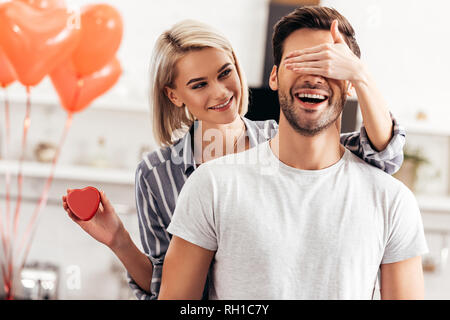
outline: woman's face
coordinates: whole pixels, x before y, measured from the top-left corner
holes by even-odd
[[[176,106],[180,107],[184,104],[195,117],[200,120],[216,124],[227,124],[233,122],[239,114],[238,112],[241,96],[241,89],[240,80],[235,66],[231,58],[224,50],[213,48],[206,48],[196,51],[192,51],[188,53],[176,63],[177,76],[175,80],[175,89],[166,87],[166,93],[169,98]]]

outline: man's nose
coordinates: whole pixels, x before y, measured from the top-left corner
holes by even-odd
[[[305,75],[301,77],[301,81],[304,83],[309,83],[314,85],[315,84],[326,84],[326,80],[324,77],[317,75]]]

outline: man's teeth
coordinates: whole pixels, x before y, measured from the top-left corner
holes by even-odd
[[[218,109],[222,108],[228,104],[230,102],[231,98],[224,103],[220,105],[214,107],[210,107],[210,109]]]
[[[309,94],[301,93],[297,95],[300,98],[308,98],[324,100],[326,99],[326,96],[315,94]]]

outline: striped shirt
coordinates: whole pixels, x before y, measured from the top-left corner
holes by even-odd
[[[186,180],[196,168],[193,151],[192,136],[193,128],[171,146],[161,148],[144,156],[137,168],[135,179],[135,192],[140,234],[143,249],[153,265],[153,273],[150,288],[144,290],[137,285],[127,272],[129,285],[138,299],[145,300],[157,299],[160,288],[163,262],[172,236],[167,232],[167,228],[171,221],[177,198]],[[362,126],[360,132],[341,134],[340,142],[348,149],[368,163],[390,174],[395,173],[403,163],[403,150],[406,134],[405,130],[397,124],[396,120],[392,117],[394,129],[392,138],[387,147],[381,152],[376,151],[371,145],[364,126]],[[246,132],[251,148],[270,139],[277,133],[278,125],[275,120],[259,121],[252,121],[243,117],[246,127]]]

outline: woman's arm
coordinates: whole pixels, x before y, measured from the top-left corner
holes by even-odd
[[[130,272],[127,273],[128,282],[130,287],[138,299],[143,300],[152,300],[157,298],[159,293],[161,281],[163,264],[165,255],[169,246],[170,236],[166,229],[170,222],[171,212],[167,211],[171,208],[159,203],[156,199],[161,197],[157,181],[153,179],[156,175],[148,170],[157,170],[156,164],[152,169],[148,169],[147,164],[141,163],[136,170],[135,189],[135,193],[138,223],[139,223],[139,230],[142,247],[147,258],[153,267],[149,287],[143,287],[135,280]],[[161,207],[165,207],[166,211],[161,210]]]
[[[152,264],[146,255],[140,251],[134,243],[104,192],[101,192],[101,203],[97,212],[92,219],[88,221],[84,221],[75,216],[68,206],[66,196],[63,196],[63,206],[71,219],[81,227],[81,228],[95,239],[108,247],[115,253],[136,283],[142,288],[146,288],[150,291],[150,286],[153,270]]]
[[[393,174],[397,172],[402,165],[404,158],[403,149],[406,139],[406,132],[404,128],[399,125],[394,117],[392,117],[393,129],[393,136],[384,150],[380,151],[375,150],[370,141],[366,130],[364,126],[362,126],[359,132],[354,132],[341,134],[340,141],[346,148],[366,162],[384,171],[389,174]]]
[[[118,241],[116,245],[109,247],[116,255],[126,269],[129,275],[139,287],[149,293],[150,289],[153,271],[153,266],[147,255],[141,252],[132,240],[128,232],[124,228],[124,232],[121,235],[122,240]]]
[[[376,151],[381,151],[385,149],[393,135],[393,124],[387,105],[381,93],[378,89],[375,82],[372,77],[366,69],[365,65],[361,62],[360,69],[358,78],[352,82],[356,92],[365,128],[369,139]]]

